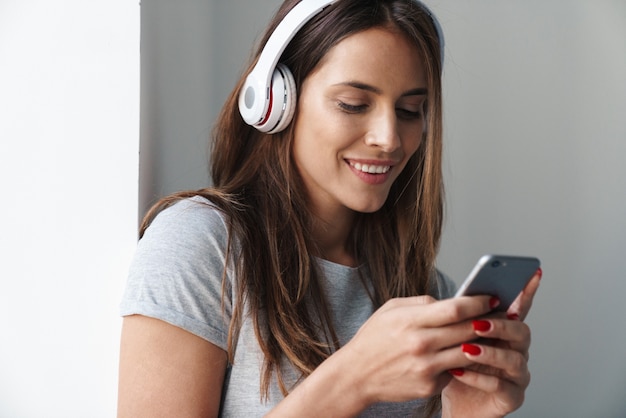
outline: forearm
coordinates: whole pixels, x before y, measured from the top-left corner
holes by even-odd
[[[367,407],[369,403],[361,384],[362,379],[358,375],[345,360],[349,360],[343,350],[339,350],[323,363],[267,415],[272,418],[281,417],[316,417],[320,416],[349,417],[355,416]]]

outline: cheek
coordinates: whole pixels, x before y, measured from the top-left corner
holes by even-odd
[[[318,172],[321,165],[328,164],[330,150],[327,144],[328,140],[329,131],[325,128],[323,123],[313,123],[319,119],[310,114],[306,114],[302,119],[300,123],[296,126],[292,148],[292,155],[297,168],[301,175],[307,176]]]
[[[297,148],[301,157],[305,158],[309,157],[326,155],[328,157],[337,156],[343,150],[348,148],[353,145],[358,138],[360,133],[360,127],[356,124],[336,112],[330,111],[326,106],[321,105],[315,109],[305,108],[300,115],[300,120],[295,127],[294,149]]]
[[[408,160],[418,149],[419,149],[423,142],[425,138],[425,134],[423,134],[421,128],[418,135],[415,133],[415,129],[407,130],[406,135],[403,135],[404,140],[403,141],[403,148]]]
[[[423,145],[423,135],[416,136],[413,129],[413,134],[408,136],[404,136],[402,140],[402,149],[404,154],[404,158],[402,162],[402,166],[400,172],[404,171],[405,168],[409,161],[417,152]]]

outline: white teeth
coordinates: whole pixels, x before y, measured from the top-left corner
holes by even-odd
[[[382,166],[370,165],[358,163],[352,163],[351,161],[350,165],[356,169],[365,173],[374,174],[382,174],[386,173],[390,170],[391,166]]]

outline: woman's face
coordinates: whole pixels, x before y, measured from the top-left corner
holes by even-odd
[[[392,185],[420,144],[424,128],[424,109],[426,98],[426,82],[422,60],[414,46],[402,35],[382,28],[373,28],[350,36],[335,45],[302,84],[298,100],[293,151],[295,162],[305,184],[313,211],[320,217],[330,220],[346,215],[346,211],[372,212],[382,208]]]

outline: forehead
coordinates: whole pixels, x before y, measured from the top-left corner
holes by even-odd
[[[376,27],[353,34],[343,39],[330,49],[311,74],[317,73],[332,78],[355,78],[363,82],[385,79],[415,84],[410,87],[425,87],[424,63],[417,46],[405,35],[398,31],[380,27]]]

